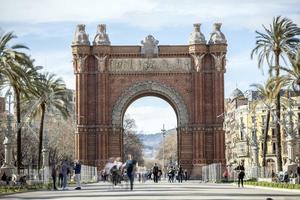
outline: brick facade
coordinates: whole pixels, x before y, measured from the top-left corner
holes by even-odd
[[[129,71],[111,72],[109,63],[113,59],[137,59],[143,57],[140,46],[82,45],[72,45],[73,64],[76,81],[76,111],[77,121],[75,157],[86,164],[95,165],[102,169],[109,157],[122,157],[122,123],[113,122],[114,109],[119,106],[121,115],[123,115],[130,103],[143,96],[158,96],[169,102],[176,112],[178,121],[177,133],[178,137],[178,158],[183,167],[191,171],[198,166],[215,162],[221,162],[225,165],[225,150],[223,124],[223,117],[217,117],[224,113],[224,81],[226,44],[194,44],[190,45],[158,46],[160,52],[155,58],[187,58],[191,60],[191,70],[163,71],[158,70],[152,71],[143,70],[139,71]],[[145,90],[140,88],[136,94],[132,89],[135,84],[138,89],[138,83],[144,84]],[[185,110],[187,115],[187,124],[183,122]],[[172,91],[178,100],[169,92]],[[122,98],[127,95],[126,101]],[[162,89],[156,88],[161,85]]]

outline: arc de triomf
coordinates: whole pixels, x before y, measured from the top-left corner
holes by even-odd
[[[208,43],[200,30],[200,24],[194,24],[194,29],[190,36],[188,45],[158,45],[158,41],[149,34],[139,45],[127,46],[117,46],[111,45],[105,24],[98,25],[97,32],[91,45],[84,25],[78,25],[75,34],[72,44],[73,64],[76,81],[76,106],[77,126],[75,140],[76,145],[75,157],[85,164],[94,165],[101,170],[110,157],[122,157],[123,145],[123,128],[122,121],[126,110],[131,103],[140,97],[149,96],[157,96],[167,101],[174,109],[177,116],[178,162],[194,176],[198,174],[202,165],[218,162],[225,164],[225,146],[222,115],[224,111],[224,87],[225,57],[227,49],[227,42],[224,35],[220,30],[221,24],[215,23]]]

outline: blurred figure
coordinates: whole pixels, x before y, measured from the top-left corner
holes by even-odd
[[[157,163],[155,163],[152,171],[154,178],[153,176],[154,182],[154,183],[158,183],[158,177],[159,169],[157,165]]]
[[[76,188],[74,189],[79,190],[81,189],[81,185],[80,180],[81,182],[81,176],[80,178],[81,174],[81,165],[79,161],[77,159],[75,162],[74,169],[75,173],[76,187]]]
[[[57,176],[57,172],[58,170],[56,165],[55,164],[54,162],[52,165],[52,167],[51,174],[53,182],[53,190],[57,190],[56,183]]]
[[[128,159],[125,164],[126,170],[127,175],[130,182],[130,190],[133,190],[134,174],[135,167],[136,163],[136,161],[132,159],[132,157],[129,153],[128,158]]]
[[[63,190],[67,190],[67,180],[69,172],[69,167],[67,159],[65,159],[62,164],[62,170],[61,168],[63,179]]]
[[[242,162],[234,169],[237,170],[239,172],[238,175],[238,186],[239,188],[241,184],[242,187],[244,187],[243,184],[243,180],[245,176],[245,172],[244,163]]]

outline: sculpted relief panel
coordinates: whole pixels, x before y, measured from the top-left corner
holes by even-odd
[[[118,58],[114,59],[110,59],[109,64],[109,71],[114,73],[119,72],[132,72],[153,71],[168,72],[172,71],[173,72],[187,72],[191,71],[191,58],[139,58],[123,59]]]

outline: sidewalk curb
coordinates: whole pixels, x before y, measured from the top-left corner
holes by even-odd
[[[245,183],[244,188],[253,188],[264,189],[271,190],[282,191],[289,192],[300,193],[300,190],[296,189],[291,189],[281,188],[265,187],[261,186],[247,185]]]

